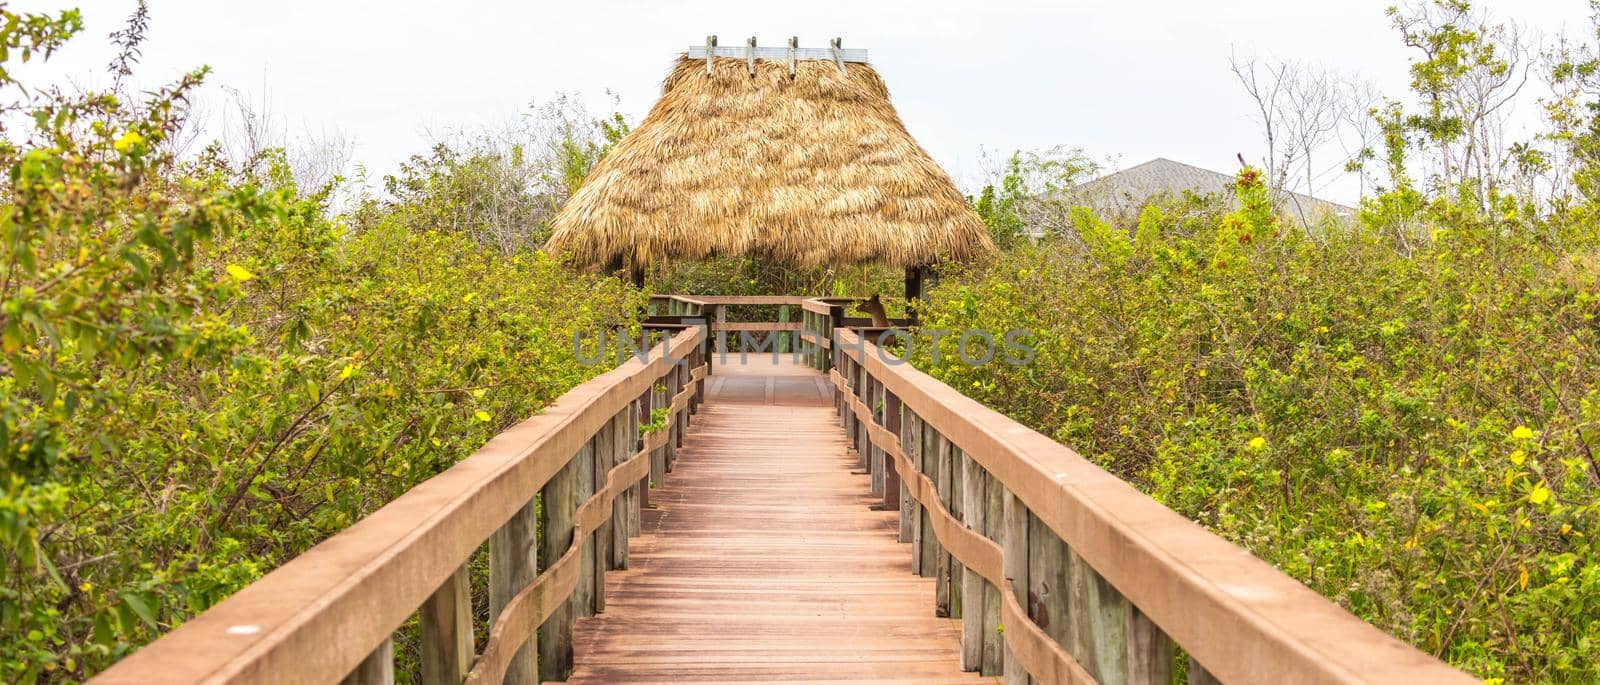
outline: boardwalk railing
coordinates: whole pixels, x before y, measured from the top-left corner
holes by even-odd
[[[651,321],[659,324],[708,321],[714,336],[715,350],[722,351],[737,349],[748,335],[756,346],[769,346],[779,352],[789,352],[805,345],[801,341],[805,331],[815,330],[816,324],[811,320],[817,311],[838,306],[840,313],[839,325],[867,327],[873,325],[870,318],[845,316],[847,307],[862,300],[858,298],[815,298],[803,296],[764,296],[656,295],[651,298]],[[746,320],[729,320],[729,311],[756,309],[764,315],[764,310],[776,308],[776,317],[756,316]],[[903,326],[909,321],[898,318],[892,322]],[[770,340],[755,335],[762,334],[778,337]],[[829,311],[822,311],[822,316],[829,316]]]
[[[343,681],[358,683],[393,682],[393,634],[414,615],[419,616],[422,678],[424,683],[531,682],[533,677],[562,680],[573,666],[573,619],[604,610],[604,570],[627,567],[629,539],[641,533],[641,507],[647,504],[650,484],[663,482],[691,411],[701,400],[705,376],[704,326],[680,329],[665,342],[671,355],[636,358],[571,390],[539,414],[498,435],[477,452],[113,666],[95,680],[110,683],[203,682],[298,683]],[[491,625],[484,650],[475,656],[469,562],[487,544]]]
[[[901,509],[900,540],[909,543],[916,572],[936,578],[935,612],[962,620],[962,662],[965,669],[1004,675],[1007,682],[1163,684],[1184,670],[1190,683],[1470,683],[1476,680],[1374,628],[1266,563],[1165,507],[1048,437],[1008,419],[908,365],[874,344],[878,336],[844,327],[841,307],[813,300],[804,304],[803,355],[820,370],[827,370],[836,386],[839,415],[886,507]]]

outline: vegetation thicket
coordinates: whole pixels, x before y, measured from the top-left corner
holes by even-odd
[[[913,354],[932,375],[1068,445],[1390,633],[1489,681],[1600,682],[1600,383],[1600,195],[1596,191],[1600,143],[1599,64],[1586,48],[1547,54],[1554,95],[1544,100],[1551,127],[1490,166],[1482,149],[1471,150],[1474,79],[1499,78],[1512,68],[1492,26],[1474,22],[1466,3],[1442,2],[1392,13],[1406,40],[1427,55],[1411,69],[1420,108],[1389,102],[1369,112],[1384,126],[1379,146],[1351,158],[1387,183],[1361,203],[1358,217],[1303,227],[1275,211],[1270,177],[1246,167],[1225,194],[1158,198],[1129,220],[1114,223],[1034,189],[1039,167],[1019,155],[977,204],[1000,243],[1014,246],[988,267],[950,275],[930,294],[926,326],[1032,331],[1039,356],[1028,366],[965,365],[950,346],[935,364],[927,342]],[[1034,245],[1017,238],[1027,226],[1047,235]]]
[[[203,69],[143,97],[124,89],[143,33],[143,11],[129,24],[109,89],[74,96],[26,89],[7,71],[59,49],[82,26],[78,13],[17,14],[0,7],[0,86],[6,90],[0,188],[0,608],[0,681],[79,680],[219,600],[476,449],[492,435],[601,369],[574,362],[573,332],[631,322],[641,296],[614,278],[576,274],[506,234],[462,187],[487,177],[506,156],[441,153],[409,166],[389,202],[364,201],[349,221],[328,210],[333,186],[298,188],[284,150],[265,148],[242,160],[229,160],[218,145],[180,159],[176,152]],[[601,139],[569,147],[575,158],[603,153]],[[515,186],[499,188],[535,208],[542,200]],[[455,216],[455,224],[425,224],[442,216]]]

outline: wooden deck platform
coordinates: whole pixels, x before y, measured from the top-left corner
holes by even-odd
[[[607,574],[607,611],[576,623],[576,669],[569,682],[819,681],[976,682],[984,678],[959,670],[959,623],[932,615],[933,581],[913,574],[908,547],[896,543],[897,513],[872,510],[867,476],[852,474],[855,464],[830,402],[830,387],[819,373],[787,361],[773,365],[770,355],[718,366],[709,383],[707,397],[665,486],[650,493],[656,509],[645,512],[646,535],[633,540],[631,569]]]

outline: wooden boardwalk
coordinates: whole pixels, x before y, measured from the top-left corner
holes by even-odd
[[[933,582],[912,573],[909,548],[896,542],[898,513],[872,510],[867,476],[851,473],[855,465],[831,404],[831,386],[814,370],[786,363],[773,365],[769,356],[718,366],[708,385],[707,397],[665,486],[650,493],[656,509],[645,512],[645,535],[633,541],[630,570],[606,574],[606,612],[578,621],[575,634],[576,670],[568,682],[829,681],[976,682],[984,679],[959,669],[959,623],[932,615]]]

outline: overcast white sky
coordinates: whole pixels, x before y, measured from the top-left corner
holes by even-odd
[[[712,33],[737,46],[752,34],[764,45],[780,45],[797,34],[803,46],[823,46],[831,36],[842,36],[846,46],[867,48],[909,130],[967,189],[980,177],[979,147],[1005,151],[1071,144],[1130,165],[1160,156],[1231,173],[1237,152],[1256,159],[1261,145],[1248,100],[1227,69],[1229,51],[1308,61],[1363,75],[1396,96],[1404,92],[1408,55],[1383,13],[1390,0],[1240,0],[1224,3],[1183,0],[971,0],[754,2],[747,0],[496,2],[150,0],[152,25],[139,80],[150,84],[202,64],[215,69],[210,82],[266,96],[291,134],[337,131],[357,142],[355,158],[379,176],[430,144],[430,131],[504,121],[561,91],[581,93],[597,113],[606,111],[605,89],[618,94],[623,112],[637,121],[649,110],[674,55]],[[80,6],[87,31],[54,60],[52,69],[81,82],[97,82],[112,52],[103,36],[118,28],[136,4],[131,0],[87,0],[78,3],[15,2],[17,11]],[[1492,0],[1481,4],[1546,35],[1585,32],[1588,10],[1584,0]],[[1349,200],[1354,186],[1336,184],[1327,194]]]

